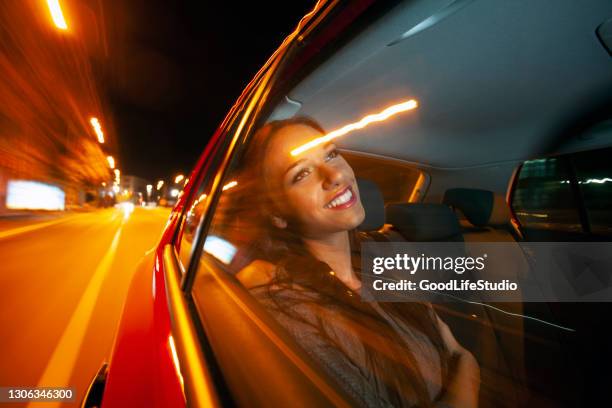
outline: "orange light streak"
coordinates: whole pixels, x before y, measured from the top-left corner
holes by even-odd
[[[61,7],[58,0],[47,0],[47,3],[51,16],[56,27],[62,30],[67,30],[68,27],[64,18]]]
[[[232,181],[223,186],[222,191],[228,190],[229,189],[234,187],[239,183],[236,181]]]
[[[296,156],[318,145],[329,142],[331,140],[344,135],[355,130],[361,129],[372,123],[383,121],[399,113],[415,109],[418,105],[417,100],[412,99],[405,102],[393,105],[376,114],[367,115],[357,122],[348,124],[325,135],[314,139],[292,150],[290,155]]]
[[[103,144],[105,141],[103,132],[100,124],[98,119],[95,117],[90,118],[90,122],[97,136],[99,143]]]

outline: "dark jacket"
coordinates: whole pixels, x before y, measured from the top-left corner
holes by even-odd
[[[329,266],[304,253],[294,253],[278,266],[278,277],[269,284],[251,289],[253,294],[297,341],[311,357],[320,363],[323,369],[332,377],[361,405],[370,407],[411,406],[423,406],[423,398],[427,399],[426,406],[432,404],[442,393],[447,375],[448,353],[439,336],[432,332],[431,324],[435,324],[437,317],[429,304],[375,303],[365,303],[332,274]],[[352,244],[354,269],[359,270],[358,244],[368,237],[355,235]]]

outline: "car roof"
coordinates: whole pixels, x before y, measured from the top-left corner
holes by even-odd
[[[529,158],[539,153],[559,124],[587,109],[594,96],[612,88],[612,60],[594,33],[597,27],[612,15],[612,4],[609,0],[537,2],[496,0],[480,1],[453,1],[428,0],[401,3],[368,27],[321,65],[288,93],[285,105],[290,104],[291,114],[312,116],[330,131],[409,98],[417,99],[420,107],[386,122],[338,139],[340,147],[443,168],[460,168]]]

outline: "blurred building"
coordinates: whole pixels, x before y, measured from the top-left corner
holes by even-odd
[[[120,201],[131,201],[138,204],[149,201],[153,201],[152,195],[148,201],[147,189],[147,185],[150,185],[150,182],[140,177],[128,175],[123,175],[119,185],[119,193],[117,199]]]
[[[96,201],[100,184],[112,178],[106,156],[115,154],[117,147],[111,117],[100,92],[102,73],[98,72],[106,53],[104,27],[101,16],[103,12],[100,1],[61,2],[67,26],[64,30],[56,26],[44,1],[32,0],[0,1],[0,213],[7,211],[8,180],[30,180],[60,189],[64,192],[66,208]],[[92,127],[90,117],[97,117],[105,130],[103,143]]]

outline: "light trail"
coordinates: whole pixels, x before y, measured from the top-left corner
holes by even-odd
[[[292,150],[290,155],[296,156],[318,145],[331,141],[331,140],[344,135],[355,130],[361,129],[372,123],[383,121],[399,113],[415,109],[418,105],[417,100],[412,99],[405,102],[393,105],[376,114],[367,115],[357,122],[351,123],[333,131],[328,133],[322,137],[316,138]]]
[[[47,4],[52,17],[53,21],[57,28],[67,31],[68,27],[64,18],[62,10],[58,0],[47,0]]]

